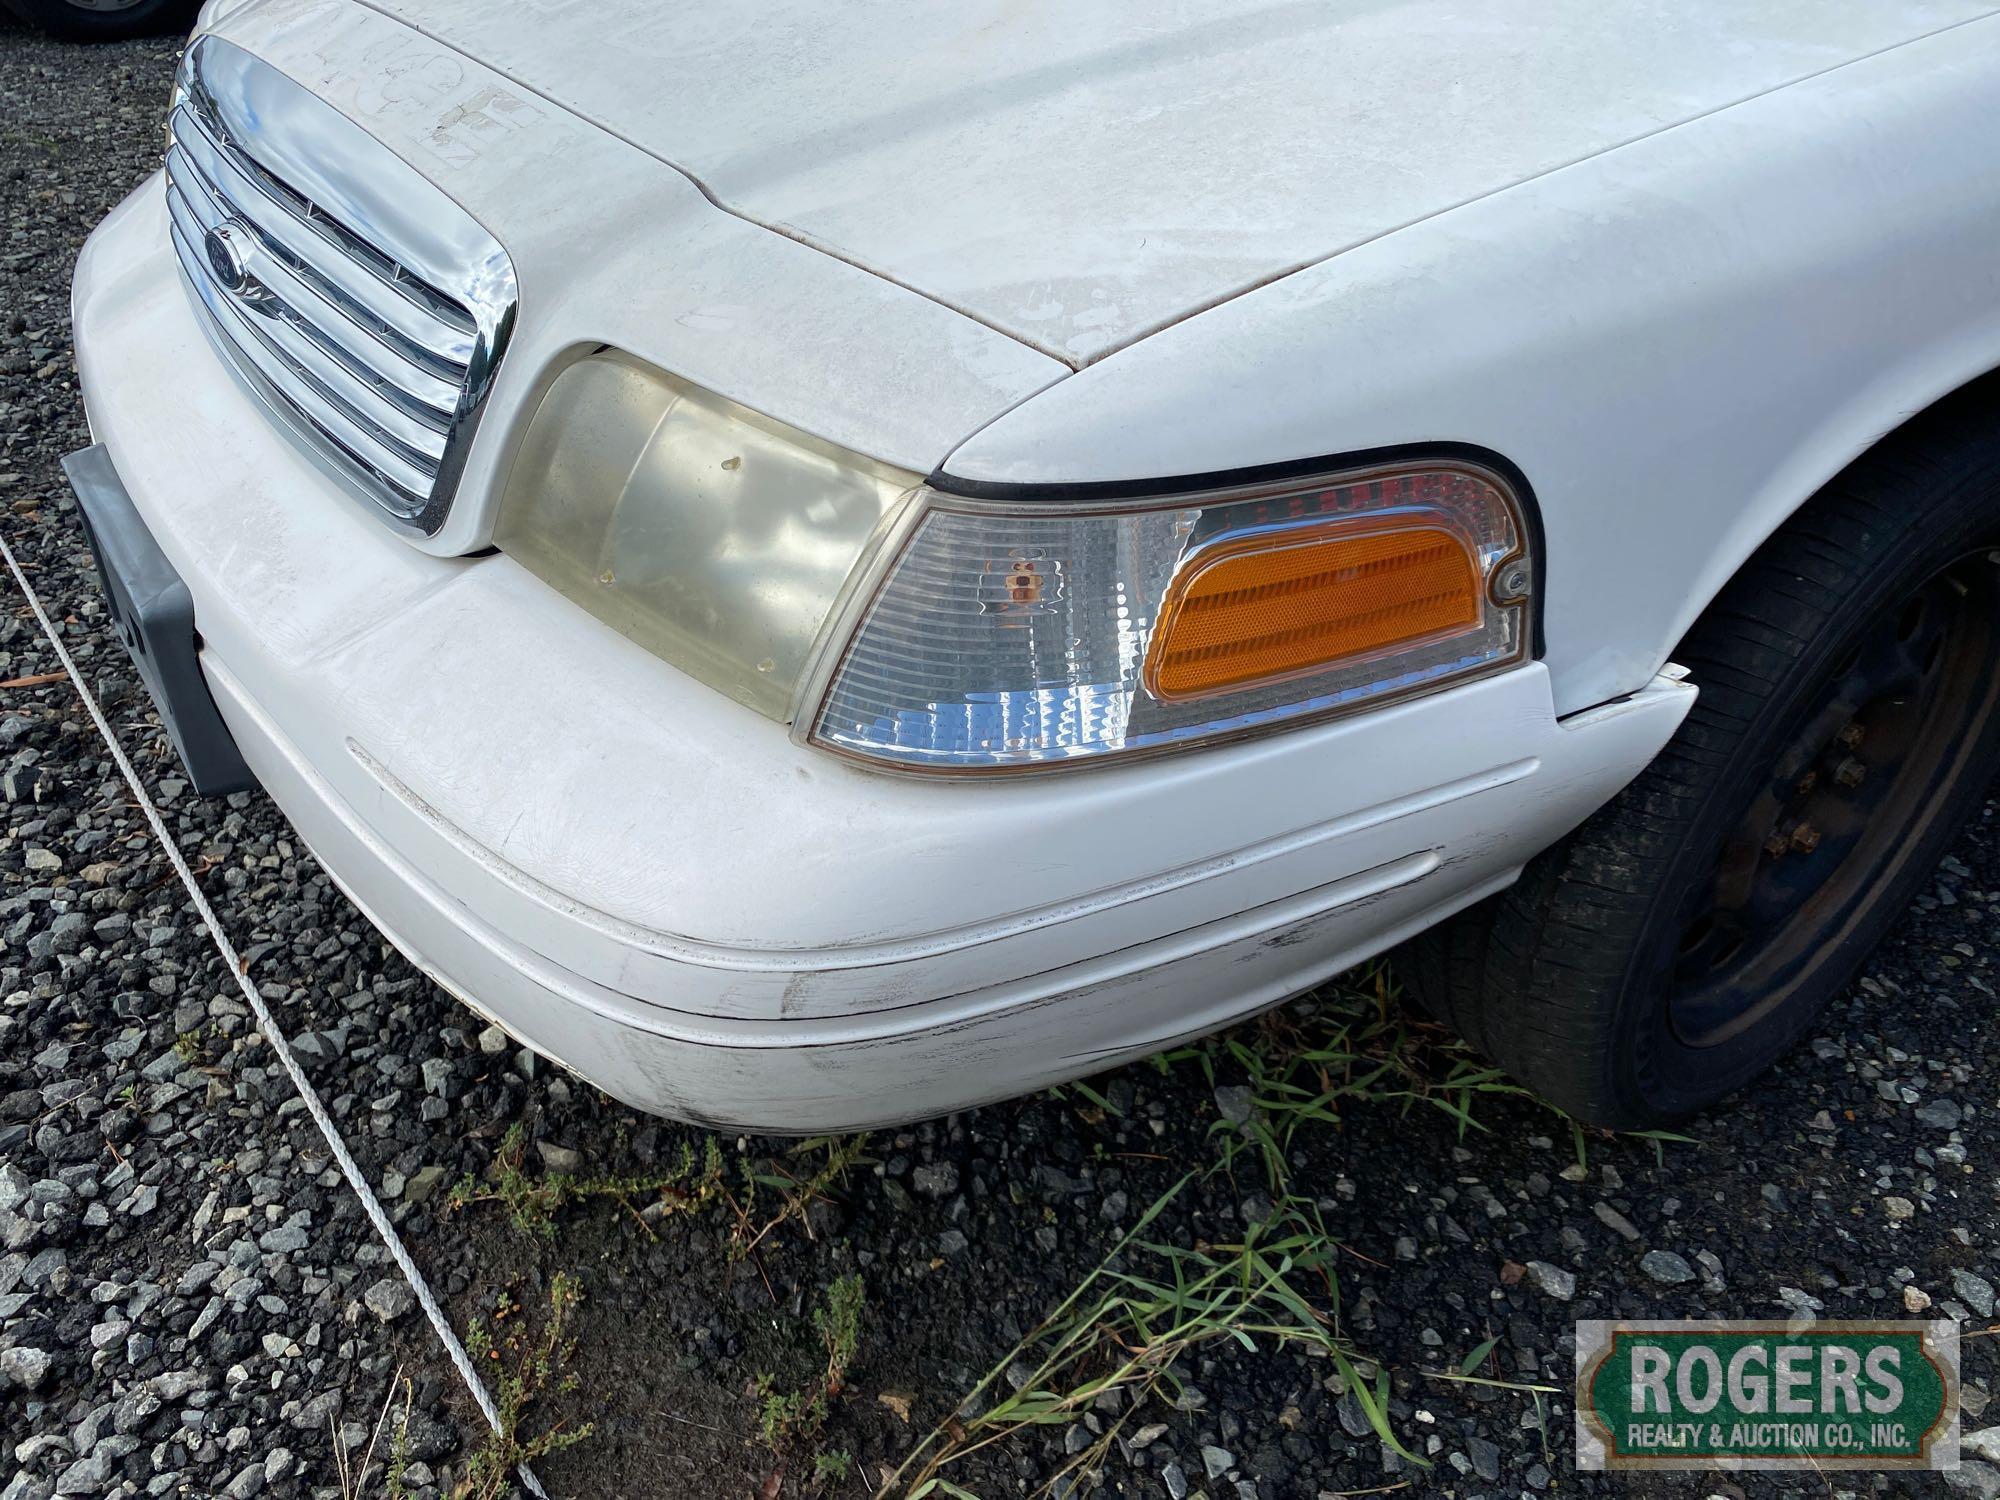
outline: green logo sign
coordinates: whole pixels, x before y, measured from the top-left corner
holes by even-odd
[[[1577,1326],[1577,1438],[1580,1469],[1708,1469],[1713,1468],[1954,1469],[1958,1462],[1958,1327],[1954,1322],[1585,1322]]]

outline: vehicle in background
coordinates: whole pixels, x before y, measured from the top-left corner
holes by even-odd
[[[199,0],[0,0],[1,5],[18,17],[62,39],[80,41],[107,41],[184,30],[195,18]]]
[[[2000,764],[2000,152],[2000,17],[1975,0],[1737,0],[1087,6],[419,0],[213,0],[178,77],[166,164],[96,231],[77,266],[74,333],[94,444],[69,465],[116,613],[199,790],[263,785],[363,911],[465,1003],[631,1104],[719,1125],[813,1132],[924,1117],[1088,1074],[1224,1025],[1401,942],[1421,1000],[1528,1084],[1588,1121],[1655,1126],[1717,1101],[1800,1038],[1930,872]]]

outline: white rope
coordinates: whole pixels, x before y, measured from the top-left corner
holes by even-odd
[[[247,966],[229,940],[113,731],[85,683],[5,538],[0,536],[0,552],[162,848],[257,1019],[261,1031],[274,1050],[372,1224],[414,1292],[420,1306],[490,1427],[498,1434],[502,1426],[499,1411],[469,1357],[320,1100],[296,1060],[286,1038],[247,973]],[[523,1486],[540,1500],[547,1500],[545,1491],[524,1462],[516,1471]]]

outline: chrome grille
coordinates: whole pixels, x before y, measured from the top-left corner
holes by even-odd
[[[248,385],[298,437],[398,521],[430,534],[443,522],[515,311],[515,279],[506,254],[487,232],[385,145],[276,69],[214,36],[191,46],[177,78],[166,167],[171,236],[185,279],[212,339]]]

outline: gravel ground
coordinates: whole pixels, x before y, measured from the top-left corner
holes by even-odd
[[[491,1033],[384,946],[260,795],[205,803],[188,793],[106,624],[57,459],[86,440],[67,347],[66,288],[80,238],[156,162],[172,44],[76,49],[0,28],[0,518],[323,1095],[420,1262],[497,1376],[549,1333],[552,1286],[581,1294],[523,1430],[593,1430],[537,1467],[555,1496],[866,1495],[1190,1168],[1211,1167],[1246,1117],[1243,1062],[1227,1049],[1111,1075],[1075,1090],[873,1137],[823,1191],[798,1190],[832,1147],[721,1139],[633,1115]],[[1518,1097],[1482,1099],[1471,1134],[1430,1104],[1361,1103],[1293,1140],[1286,1166],[1338,1249],[1315,1294],[1355,1347],[1391,1373],[1393,1429],[1428,1468],[1384,1447],[1331,1359],[1301,1347],[1208,1345],[1182,1358],[1183,1391],[1135,1410],[1113,1397],[954,1465],[950,1475],[984,1497],[1025,1494],[1123,1420],[1094,1475],[1109,1493],[1259,1499],[1393,1488],[1415,1495],[1944,1493],[1937,1477],[1595,1479],[1573,1474],[1566,1396],[1577,1317],[1892,1315],[1924,1306],[1987,1332],[2000,1276],[1992,927],[2000,918],[2000,832],[1990,805],[1809,1048],[1681,1143],[1590,1137]],[[0,650],[0,1497],[385,1493],[382,1471],[353,1479],[377,1429],[397,1433],[404,1492],[447,1493],[476,1475],[483,1428],[215,956],[65,683],[9,583]],[[1179,1247],[1228,1243],[1274,1212],[1265,1175],[1250,1155],[1183,1188],[1145,1234]],[[1958,1494],[2000,1495],[1994,1341],[1966,1342],[1966,1425],[1977,1459],[1948,1481]],[[768,1398],[825,1386],[830,1353],[815,1316],[859,1277],[857,1334],[816,1434],[809,1412],[758,1429]],[[517,1228],[499,1200],[449,1206],[461,1178],[487,1198],[551,1191],[604,1173],[634,1180]],[[1333,991],[1234,1037],[1271,1053],[1319,1037],[1356,1002]],[[1491,1338],[1486,1387],[1439,1379]],[[1024,1372],[1018,1367],[963,1411],[970,1423]]]

